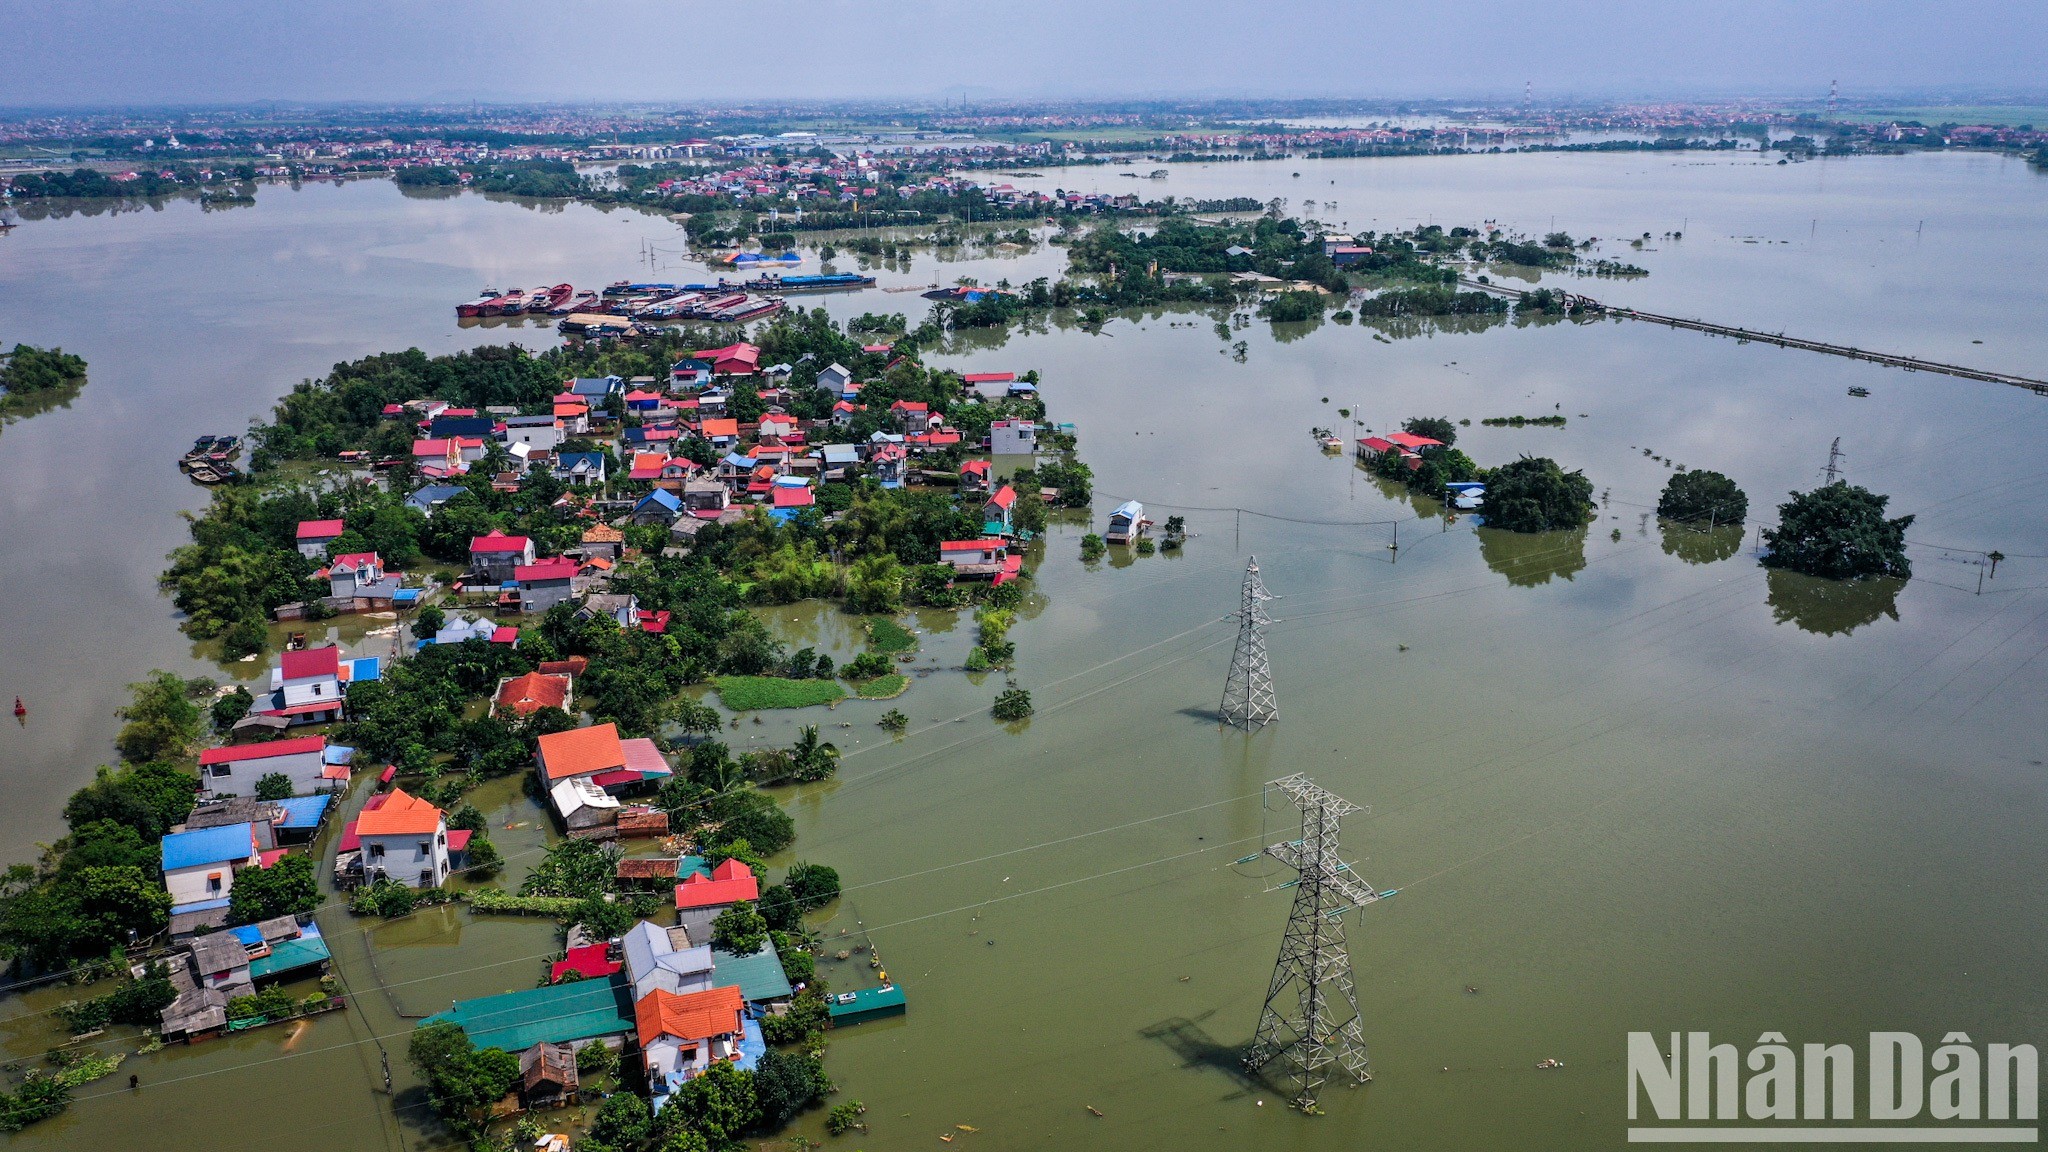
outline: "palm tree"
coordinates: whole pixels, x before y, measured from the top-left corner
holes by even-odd
[[[802,727],[798,740],[790,751],[794,778],[802,783],[828,779],[836,773],[840,753],[835,745],[821,740],[816,724]]]

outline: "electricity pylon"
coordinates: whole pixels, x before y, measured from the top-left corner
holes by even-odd
[[[1265,628],[1273,622],[1264,609],[1264,602],[1273,598],[1262,585],[1255,555],[1247,565],[1242,592],[1242,605],[1239,612],[1240,630],[1219,708],[1219,715],[1224,722],[1242,730],[1251,731],[1277,719],[1277,702],[1266,645]]]
[[[1317,1092],[1326,1081],[1332,1061],[1357,1083],[1371,1080],[1342,919],[1344,913],[1394,893],[1379,893],[1338,856],[1341,817],[1364,809],[1316,785],[1306,775],[1296,774],[1269,783],[1287,794],[1302,810],[1301,838],[1268,846],[1264,852],[1299,872],[1294,903],[1255,1037],[1242,1062],[1254,1072],[1279,1059],[1289,1060],[1297,1093],[1293,1103],[1306,1112],[1314,1112]]]

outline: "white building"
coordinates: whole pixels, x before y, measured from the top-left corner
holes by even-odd
[[[253,826],[249,822],[170,834],[162,839],[161,846],[165,887],[173,899],[173,912],[196,909],[219,901],[222,908],[230,895],[237,870],[259,864],[259,851]]]
[[[364,877],[371,882],[386,877],[413,888],[439,887],[451,872],[449,837],[444,813],[431,803],[396,789],[375,809],[366,807],[353,826],[359,843]]]
[[[1037,452],[1037,429],[1034,421],[1026,420],[999,420],[992,423],[990,434],[990,452],[996,455],[1031,455]]]
[[[329,784],[325,761],[326,739],[320,735],[296,739],[210,748],[202,752],[199,760],[200,790],[204,797],[229,796],[255,796],[259,781],[270,774],[283,775],[291,781],[294,795],[304,795],[320,790]]]

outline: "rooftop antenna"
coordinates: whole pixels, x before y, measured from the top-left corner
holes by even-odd
[[[1264,852],[1299,872],[1295,898],[1255,1037],[1242,1060],[1248,1070],[1257,1071],[1277,1060],[1288,1062],[1297,1092],[1293,1104],[1305,1112],[1315,1113],[1316,1095],[1327,1079],[1333,1062],[1357,1084],[1371,1080],[1342,918],[1345,912],[1395,894],[1377,892],[1338,856],[1341,817],[1366,810],[1320,787],[1304,774],[1295,774],[1269,783],[1287,794],[1303,812],[1300,839],[1268,846]]]
[[[1219,708],[1220,720],[1248,733],[1277,719],[1277,701],[1268,658],[1265,630],[1273,621],[1265,612],[1264,602],[1273,598],[1263,585],[1254,555],[1249,561],[1243,582],[1241,607],[1237,615],[1240,620],[1240,629]]]
[[[1839,450],[1840,436],[1834,438],[1830,450],[1827,464],[1824,470],[1825,482],[1830,485],[1836,483],[1840,473],[1846,470],[1840,468],[1838,463],[1843,457]]]

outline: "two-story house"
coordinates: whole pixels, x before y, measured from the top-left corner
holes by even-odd
[[[390,594],[381,587],[387,583],[386,574],[381,557],[376,552],[343,554],[335,557],[328,570],[332,597],[339,599],[376,598],[381,590],[383,599],[390,599]]]
[[[905,435],[925,434],[931,422],[932,416],[926,403],[898,400],[890,405],[889,413],[898,430]]]
[[[560,422],[551,414],[508,416],[504,421],[503,439],[507,446],[522,445],[533,451],[553,451],[565,438]]]
[[[301,554],[315,560],[321,560],[326,557],[328,548],[345,532],[344,521],[340,519],[300,521],[296,534],[296,547]]]
[[[739,1059],[739,1044],[745,1033],[745,1000],[738,986],[730,985],[679,995],[657,990],[640,999],[635,1006],[636,1025],[650,1091],[658,1099],[667,1097],[716,1061]]]
[[[1002,535],[1013,533],[1013,515],[1018,495],[1010,485],[1005,484],[986,500],[983,506],[985,530],[999,531]]]
[[[574,486],[603,486],[606,478],[606,460],[601,452],[563,452],[556,455],[553,470],[556,479]]]
[[[257,709],[265,715],[280,716],[295,724],[328,722],[340,718],[345,702],[345,690],[341,680],[340,649],[329,644],[323,647],[284,652],[271,670],[268,706]]]
[[[685,930],[680,927],[665,927],[643,920],[627,931],[622,940],[625,973],[633,988],[633,997],[636,1002],[656,991],[682,995],[709,989],[713,983],[714,960],[709,944],[693,946]]]
[[[992,422],[990,434],[990,452],[996,455],[1031,455],[1037,452],[1037,426],[1032,420],[1012,419]]]
[[[368,882],[387,877],[410,887],[425,888],[439,887],[450,875],[450,837],[442,810],[427,801],[407,794],[403,789],[393,789],[375,809],[366,808],[352,825],[360,847],[363,875]]]
[[[842,397],[846,395],[853,378],[852,372],[841,364],[835,362],[820,370],[815,385],[821,390],[835,397]]]
[[[487,584],[502,584],[514,579],[514,572],[520,566],[534,564],[536,557],[534,544],[530,537],[508,535],[497,529],[483,536],[473,537],[470,546],[470,571]]]
[[[538,614],[557,604],[573,599],[576,594],[574,580],[581,567],[575,560],[558,557],[517,566],[512,573],[516,584],[520,611],[529,614]]]

